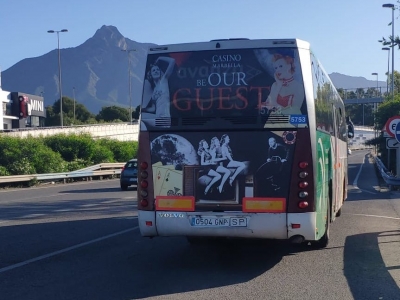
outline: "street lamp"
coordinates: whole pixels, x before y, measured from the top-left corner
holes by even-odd
[[[128,71],[129,89],[129,95],[130,107],[129,111],[130,117],[130,124],[132,124],[132,96],[131,79],[131,58],[130,53],[134,51],[136,51],[136,49],[121,49],[121,51],[123,51],[127,53],[128,57]]]
[[[73,87],[73,98],[74,102],[73,105],[73,109],[74,121],[75,123],[75,102],[76,104],[75,95],[75,87]]]
[[[63,108],[62,103],[63,103],[62,99],[62,95],[61,76],[61,64],[60,53],[59,34],[61,32],[68,32],[68,30],[67,29],[63,29],[58,31],[56,30],[49,30],[46,32],[51,33],[57,33],[58,49],[58,60],[59,78],[59,85],[60,103],[60,119],[61,127],[63,127]]]
[[[391,8],[392,12],[392,20],[391,24],[392,28],[391,44],[392,52],[392,67],[391,82],[392,96],[392,100],[394,100],[394,8],[394,4],[383,4],[382,7],[387,8]]]
[[[390,49],[389,47],[385,47],[381,49],[387,51],[388,51],[388,64],[387,79],[387,95],[389,95],[388,93],[389,89],[388,91],[389,81],[389,76],[390,72],[389,69],[390,53]]]

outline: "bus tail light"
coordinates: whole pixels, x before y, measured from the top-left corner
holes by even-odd
[[[303,161],[299,163],[299,167],[302,169],[304,169],[308,166],[308,162],[304,161]]]
[[[148,187],[148,183],[147,180],[142,180],[141,182],[141,186],[144,190],[145,189]]]
[[[140,202],[141,206],[143,207],[147,207],[148,206],[148,202],[147,199],[142,199]]]
[[[306,198],[308,196],[308,192],[304,191],[300,191],[302,192],[299,192],[298,196],[301,198]]]
[[[308,173],[304,171],[299,173],[299,177],[303,179],[307,177],[308,175]]]
[[[152,227],[150,226],[154,225],[152,223],[152,221],[145,221],[145,225],[148,226]]]
[[[298,203],[298,207],[302,209],[304,209],[308,207],[309,205],[307,201],[302,201]]]
[[[291,226],[293,229],[297,229],[301,228],[301,224],[293,224],[292,222]]]
[[[308,182],[304,181],[299,183],[299,187],[303,189],[307,187],[308,186]]]
[[[146,170],[148,167],[148,163],[146,162],[142,162],[140,163],[140,167],[142,170]]]

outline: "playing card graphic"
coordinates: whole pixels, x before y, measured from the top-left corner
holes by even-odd
[[[158,163],[153,165],[153,175],[154,173],[153,179],[154,189],[155,195],[160,195],[160,191],[164,180],[165,175],[168,169],[167,166],[163,166],[161,162]]]
[[[181,196],[183,195],[183,185],[182,187],[183,178],[182,171],[171,170],[167,170],[165,174],[165,175],[159,195],[164,196],[170,196],[174,195]]]

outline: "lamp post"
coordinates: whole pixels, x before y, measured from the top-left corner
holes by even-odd
[[[73,87],[73,98],[74,102],[73,105],[73,109],[74,121],[74,123],[76,118],[75,115],[75,102],[76,104],[75,95],[75,87]]]
[[[385,47],[381,49],[387,51],[388,51],[388,64],[387,79],[387,95],[389,95],[389,76],[390,72],[389,68],[390,54],[390,49],[389,47]]]
[[[60,103],[60,119],[61,127],[63,127],[63,108],[62,103],[63,103],[62,99],[62,95],[61,76],[61,65],[60,52],[59,33],[62,32],[68,32],[68,30],[67,29],[64,29],[60,30],[49,30],[46,32],[51,33],[57,33],[58,49],[58,59],[59,79],[59,85]]]
[[[129,111],[130,117],[130,124],[132,124],[132,96],[131,79],[131,58],[130,53],[134,51],[136,51],[136,49],[121,49],[121,51],[123,51],[127,53],[128,57],[128,71],[129,89],[129,95],[130,107]]]
[[[394,8],[394,4],[383,4],[382,7],[387,8],[391,8],[392,12],[392,20],[391,24],[392,28],[391,45],[390,47],[392,48],[392,68],[391,81],[392,99],[393,101],[394,99]]]

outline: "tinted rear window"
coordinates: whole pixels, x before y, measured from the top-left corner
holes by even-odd
[[[129,169],[136,168],[137,168],[137,163],[135,160],[134,162],[130,162],[126,163],[125,168]]]

